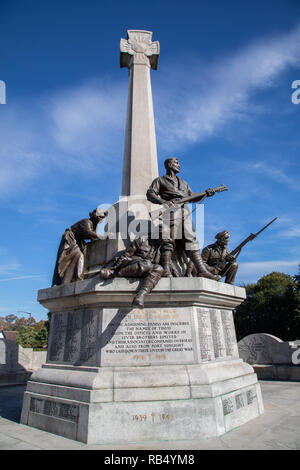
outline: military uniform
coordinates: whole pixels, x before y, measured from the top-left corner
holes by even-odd
[[[234,282],[238,267],[238,264],[234,261],[232,261],[231,256],[229,250],[225,247],[220,246],[217,242],[207,246],[203,249],[201,254],[203,262],[208,270],[213,274],[217,274],[223,277],[225,276],[225,282],[231,284],[235,283]]]
[[[53,278],[52,285],[58,285],[67,283],[78,280],[83,279],[85,245],[86,246],[85,240],[98,240],[98,236],[96,232],[96,228],[91,220],[87,218],[85,218],[74,224],[69,228],[66,229],[62,237],[58,251],[56,263]]]
[[[114,263],[110,268],[103,268],[100,272],[100,277],[107,279],[114,277],[137,278],[142,278],[142,282],[133,301],[133,305],[143,308],[145,295],[150,293],[160,279],[163,273],[163,269],[161,265],[158,264],[159,256],[159,242],[151,242],[146,238],[141,237],[133,241],[131,245]]]
[[[174,251],[175,243],[179,241],[184,249],[194,251],[199,249],[198,242],[195,233],[190,212],[187,206],[174,208],[174,210],[168,211],[166,216],[162,215],[160,222],[160,232],[163,239],[162,253],[166,251]],[[147,199],[154,204],[163,204],[170,201],[179,200],[185,197],[192,196],[193,192],[188,184],[178,176],[171,178],[168,174],[155,179],[152,183],[147,192]]]

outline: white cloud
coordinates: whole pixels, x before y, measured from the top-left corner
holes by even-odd
[[[122,157],[119,153],[123,151],[123,144],[125,124],[127,89],[121,84],[107,84],[100,81],[85,84],[67,92],[60,93],[53,97],[49,107],[51,123],[51,135],[60,151],[64,151],[65,159],[64,164],[68,163],[84,168],[94,167],[96,163],[103,164]]]
[[[300,225],[298,224],[299,225],[291,226],[289,229],[279,232],[279,235],[282,236],[289,238],[295,238],[293,237],[300,238]]]
[[[4,279],[0,279],[0,282],[14,281],[18,281],[22,280],[23,281],[28,279],[43,280],[45,279],[45,276],[38,275],[32,274],[34,275],[22,276],[11,277]]]
[[[62,171],[90,171],[100,166],[103,172],[122,161],[124,138],[128,79],[124,76],[120,82],[110,82],[103,80],[91,81],[68,90],[61,90],[53,95],[41,97],[28,103],[8,104],[1,108],[4,119],[1,124],[0,133],[1,144],[0,153],[1,172],[0,177],[0,196],[24,191],[30,182],[49,169],[58,168]],[[300,26],[289,33],[253,43],[227,58],[221,58],[210,64],[200,64],[184,63],[184,71],[174,71],[169,75],[160,76],[159,83],[154,95],[156,124],[159,146],[169,150],[176,145],[176,149],[194,142],[202,141],[216,134],[231,122],[246,119],[254,112],[265,112],[262,108],[254,107],[251,97],[257,91],[274,85],[280,73],[299,64],[300,50],[298,46],[300,38]],[[288,182],[289,178],[279,172],[273,171],[272,177]]]
[[[267,176],[276,181],[282,183],[286,184],[296,191],[300,191],[300,187],[298,181],[290,176],[289,176],[281,169],[277,167],[271,166],[264,162],[260,162],[252,165],[251,169],[261,173],[265,176]]]
[[[170,86],[167,98],[163,96],[166,90],[161,90],[162,97],[158,100],[158,129],[161,143],[163,147],[168,147],[174,143],[183,145],[204,140],[216,133],[224,126],[231,121],[245,119],[254,111],[264,112],[263,107],[254,107],[250,100],[255,92],[275,85],[279,74],[300,64],[300,51],[298,46],[300,38],[300,25],[287,34],[255,42],[226,59],[222,59],[211,65],[200,64],[198,70],[186,63],[186,70],[191,70],[178,85],[182,88],[175,91]]]
[[[238,275],[235,283],[245,283],[256,282],[260,278],[265,275],[275,271],[277,272],[281,272],[293,275],[298,272],[298,266],[300,262],[300,258],[295,260],[277,260],[271,261],[255,262],[239,263]]]
[[[16,193],[23,189],[27,182],[39,173],[41,156],[40,155],[39,148],[36,144],[38,132],[38,128],[37,123],[29,122],[24,116],[24,110],[21,106],[15,105],[6,106],[3,112],[3,117],[0,128],[0,138],[1,142],[0,151],[0,162],[1,166],[0,177],[0,193],[5,195],[12,193]]]
[[[10,263],[5,263],[0,265],[0,275],[8,275],[14,272],[19,270],[21,264],[13,262],[8,262]]]
[[[0,279],[0,282],[14,281],[17,280],[27,280],[31,279],[40,280],[44,280],[45,278],[45,276],[37,275],[25,275],[23,276],[19,276],[2,279]]]

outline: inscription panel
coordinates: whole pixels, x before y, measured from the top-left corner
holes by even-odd
[[[80,364],[88,365],[93,366],[99,364],[98,352],[100,348],[99,339],[99,322],[101,321],[99,311],[91,309],[88,309],[83,311],[82,328],[81,334],[80,355],[79,360]]]
[[[101,365],[109,366],[118,365],[130,365],[186,363],[192,363],[196,362],[194,349],[194,343],[192,331],[192,308],[152,308],[140,310],[138,309],[122,309],[118,310],[108,309],[103,309],[103,331],[110,330],[114,332],[105,346],[103,347]]]
[[[224,335],[223,330],[223,326],[222,322],[221,311],[219,310],[212,310],[214,309],[210,310],[211,325],[213,342],[214,348],[215,358],[224,357],[226,357],[226,348]]]
[[[202,308],[197,308],[198,329],[200,349],[200,357],[202,361],[207,361],[215,359],[214,348],[212,334],[210,315],[210,310]]]
[[[251,405],[257,405],[257,395],[255,386],[251,388],[242,392],[233,393],[226,397],[222,398],[223,412],[224,416],[230,415],[247,408]]]
[[[223,328],[224,337],[225,339],[226,355],[230,356],[239,357],[235,328],[232,312],[226,310],[222,310],[221,312],[221,316]]]
[[[76,423],[78,422],[79,412],[79,405],[72,405],[60,402],[56,402],[51,400],[36,399],[38,398],[31,397],[30,404],[30,411],[36,413],[58,418]]]
[[[234,402],[233,398],[229,397],[231,398],[224,398],[222,401],[223,408],[223,412],[224,416],[229,414],[233,412],[235,408],[234,403]]]
[[[100,365],[101,343],[101,333],[102,309],[83,309],[69,312],[57,313],[52,314],[48,357],[47,362],[96,366]]]
[[[50,342],[49,361],[54,362],[63,362],[66,337],[68,317],[68,312],[64,313],[52,313],[51,324],[51,335]]]
[[[68,318],[65,349],[64,356],[64,362],[74,363],[78,361],[80,356],[81,329],[82,325],[82,311],[75,311],[74,313],[70,313]]]

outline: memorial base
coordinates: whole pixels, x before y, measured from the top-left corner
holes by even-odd
[[[30,377],[24,397],[21,423],[86,443],[116,443],[143,442],[151,440],[175,440],[207,438],[220,435],[264,413],[260,388],[252,367],[239,358],[231,310],[245,299],[245,289],[202,278],[163,278],[147,298],[145,309],[128,309],[139,281],[124,279],[98,282],[93,279],[47,289],[39,292],[39,301],[52,311],[47,363]]]

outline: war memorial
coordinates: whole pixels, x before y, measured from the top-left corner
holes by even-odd
[[[200,203],[211,196],[221,198],[226,186],[222,185],[196,193],[177,175],[180,171],[180,158],[170,156],[165,162],[166,174],[159,177],[150,73],[151,69],[157,70],[160,47],[150,31],[128,30],[127,40],[121,39],[120,66],[129,69],[129,85],[123,167],[122,196],[107,212],[99,207],[90,213],[90,217],[77,222],[64,233],[59,247],[52,286],[38,292],[38,301],[51,312],[50,336],[46,364],[32,374],[25,393],[21,420],[23,424],[86,443],[126,443],[165,440],[202,439],[221,435],[263,414],[263,403],[259,383],[252,367],[239,357],[232,311],[246,299],[245,289],[233,285],[237,269],[236,256],[227,250],[229,234],[226,230],[217,234],[215,243],[205,248],[201,255],[191,220],[189,202]],[[105,223],[104,235],[98,236],[96,229],[99,222]],[[224,182],[207,181],[203,184],[219,184]]]

